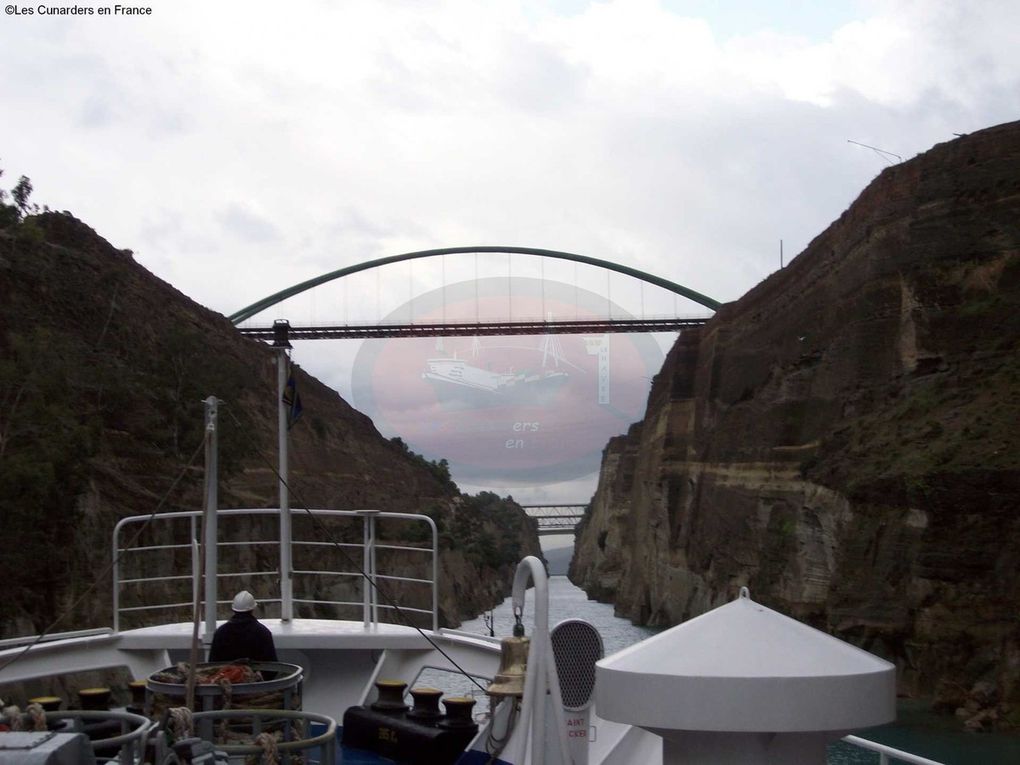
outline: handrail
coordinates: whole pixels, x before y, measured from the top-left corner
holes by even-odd
[[[364,529],[363,541],[359,542],[340,542],[335,545],[345,548],[361,548],[363,552],[362,566],[364,574],[360,571],[291,570],[292,574],[327,577],[343,576],[360,578],[367,574],[369,581],[362,584],[362,609],[365,628],[369,629],[379,623],[379,611],[400,609],[413,613],[432,614],[432,631],[438,631],[438,531],[434,520],[425,514],[355,510],[312,509],[307,511],[291,510],[293,515],[305,513],[325,518],[360,520]],[[197,536],[197,523],[202,517],[202,511],[174,511],[155,515],[140,515],[123,518],[116,524],[113,534],[113,632],[120,631],[122,613],[181,607],[191,603],[168,603],[121,606],[121,588],[128,584],[143,586],[149,583],[193,579],[197,568],[192,560],[192,574],[164,576],[121,578],[121,558],[128,553],[142,551],[180,550],[191,546],[177,541],[163,545],[151,544],[122,548],[120,538],[124,529],[133,524],[181,520],[190,521],[190,536]],[[430,578],[392,575],[376,572],[376,550],[426,552],[432,555]],[[375,584],[383,580],[430,586],[432,610],[380,603]],[[431,547],[381,543],[377,541],[376,522],[409,521],[427,523],[431,536]],[[274,508],[219,509],[218,517],[278,515],[281,510]],[[266,576],[280,573],[277,569],[270,571],[216,571],[219,580],[247,576]],[[295,598],[300,603],[328,605],[360,605],[337,601]],[[335,546],[331,543],[317,540],[294,540],[291,546]],[[232,547],[247,543],[232,541],[217,541],[217,547]],[[252,545],[277,544],[272,540],[253,540]],[[280,598],[264,597],[262,603],[280,602]]]
[[[118,747],[121,753],[115,758],[109,758],[101,761],[139,762],[144,758],[148,736],[157,728],[157,723],[142,715],[118,710],[64,710],[43,712],[47,723],[70,718],[79,724],[85,721],[98,721],[115,720],[121,723],[122,734],[100,739],[93,739],[89,742],[92,749]],[[126,753],[123,748],[129,746],[132,751]],[[124,731],[128,726],[132,726],[130,730]],[[162,748],[157,744],[157,750]]]
[[[876,742],[853,735],[849,735],[841,739],[847,744],[879,753],[879,765],[889,765],[891,758],[914,765],[946,765],[940,762],[907,752]]]
[[[54,633],[48,633],[43,636],[36,635],[15,637],[0,640],[0,650],[17,647],[29,644],[42,643],[77,638],[100,636],[113,634],[113,630],[108,627],[103,627]]]
[[[441,630],[442,634],[481,640],[498,645],[503,638],[496,636],[492,636],[480,633],[454,628],[444,628]]]

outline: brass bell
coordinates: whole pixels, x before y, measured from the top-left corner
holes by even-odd
[[[492,683],[488,686],[487,695],[494,697],[512,697],[523,698],[524,685],[530,639],[524,636],[524,629],[518,615],[512,636],[501,640],[501,659],[499,669]]]

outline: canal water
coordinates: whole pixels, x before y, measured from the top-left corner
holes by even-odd
[[[856,733],[861,736],[950,765],[1020,765],[1020,735],[992,734],[973,734],[960,730],[959,722],[953,718],[933,715],[926,711],[923,704],[905,702],[899,709],[897,723]],[[585,593],[562,576],[554,576],[550,578],[550,626],[568,618],[583,619],[593,624],[600,632],[608,655],[654,634],[655,630],[637,626],[614,616],[613,606],[589,600]],[[829,765],[877,765],[878,754],[839,744],[829,749]],[[494,632],[498,636],[509,636],[514,622],[509,598],[493,611]],[[464,623],[461,630],[489,634],[484,616]],[[533,595],[530,590],[527,597],[524,622],[529,632],[533,623]]]

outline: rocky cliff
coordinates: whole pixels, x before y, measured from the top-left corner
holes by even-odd
[[[276,506],[276,371],[273,350],[240,336],[225,318],[201,307],[139,266],[128,250],[118,250],[69,214],[46,213],[9,223],[0,233],[0,527],[0,575],[5,587],[0,603],[0,636],[38,632],[69,607],[73,611],[56,630],[109,625],[111,609],[109,576],[83,600],[75,602],[110,562],[110,533],[118,518],[152,511],[202,508],[202,399],[211,394],[220,397],[221,507]],[[491,495],[461,497],[442,464],[431,463],[380,436],[369,419],[353,409],[334,392],[298,369],[296,378],[305,413],[291,432],[292,506],[429,512],[441,530],[440,607],[444,623],[454,624],[493,605],[509,592],[514,562],[524,554],[540,554],[535,530],[520,508]],[[275,552],[251,553],[254,563],[276,570]],[[277,520],[268,518],[264,528],[251,530],[274,539]]]
[[[902,694],[933,698],[937,707],[956,711],[974,727],[1020,724],[1020,254],[1020,122],[965,136],[882,172],[845,213],[788,265],[734,303],[724,306],[706,327],[680,336],[654,382],[645,419],[605,448],[599,485],[577,539],[570,577],[593,596],[615,603],[618,614],[653,626],[677,623],[731,599],[744,584],[756,599],[896,662]]]

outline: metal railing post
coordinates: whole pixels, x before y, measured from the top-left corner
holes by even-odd
[[[436,525],[427,515],[432,537],[432,615],[433,631],[438,631],[438,533]]]
[[[193,535],[191,542],[192,572],[193,581],[192,582],[192,602],[197,603],[199,599],[201,582],[201,571],[200,567],[201,557],[200,544],[198,538]],[[192,617],[197,619],[197,613]]]
[[[112,605],[113,613],[112,628],[115,633],[119,631],[119,580],[120,576],[119,555],[119,541],[120,523],[118,523],[113,534],[112,559]]]
[[[369,517],[371,544],[370,553],[370,571],[368,572],[372,583],[372,621],[375,626],[379,625],[378,604],[378,593],[376,587],[376,570],[377,560],[376,537],[377,533],[376,522],[376,516],[374,513]]]
[[[367,514],[363,516],[363,569],[368,577],[369,573],[370,565],[370,536],[369,517]],[[364,628],[367,630],[370,624],[371,606],[371,586],[368,580],[362,580],[363,598],[363,618]]]

